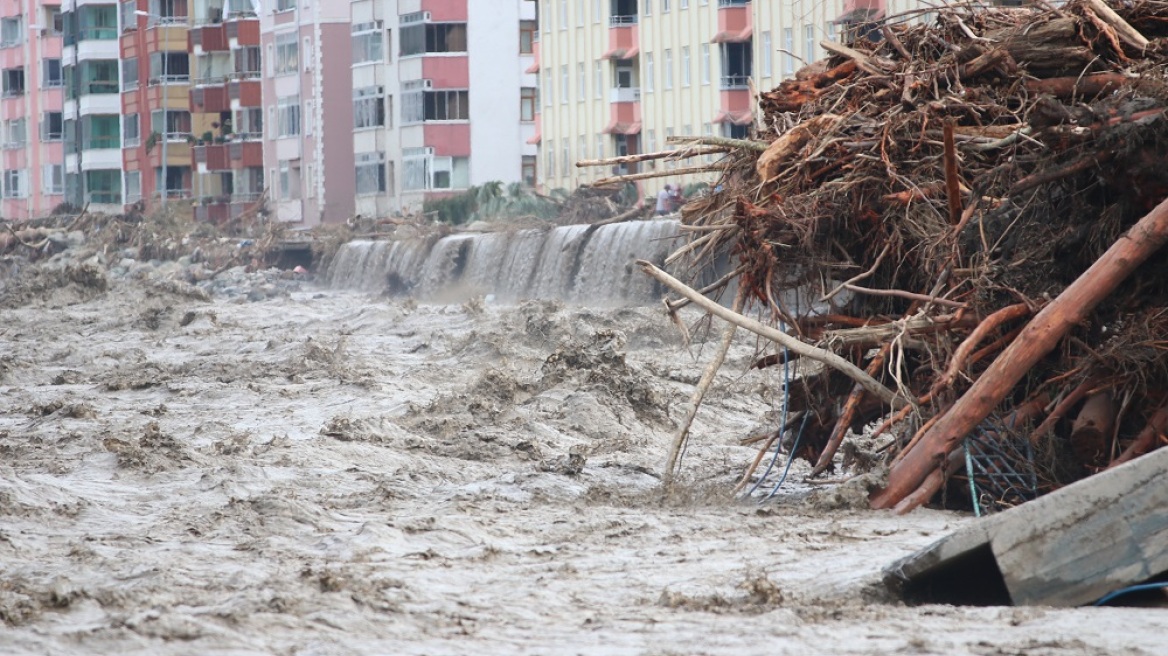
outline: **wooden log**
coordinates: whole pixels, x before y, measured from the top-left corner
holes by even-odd
[[[872,493],[870,500],[873,508],[890,508],[895,506],[914,490],[948,455],[1010,392],[1018,381],[1042,358],[1046,356],[1073,327],[1084,322],[1096,306],[1107,297],[1141,264],[1158,251],[1168,240],[1168,200],[1164,200],[1123,235],[1086,271],[1040,312],[1026,327],[1021,335],[1006,349],[905,458],[891,469],[887,486]]]
[[[1032,433],[1030,438],[1031,444],[1036,444],[1052,430],[1057,422],[1065,416],[1071,409],[1097,386],[1099,381],[1092,377],[1088,377],[1060,401],[1047,417]]]
[[[1114,29],[1120,39],[1126,44],[1142,53],[1149,46],[1149,40],[1101,0],[1084,0],[1085,4],[1101,19]]]
[[[685,159],[710,154],[724,154],[728,148],[724,146],[712,147],[708,146],[701,148],[691,148],[661,151],[649,153],[642,153],[604,159],[582,160],[576,162],[576,167],[580,168],[617,165],[662,159]]]
[[[1108,72],[1082,76],[1072,76],[1041,79],[1028,79],[1023,82],[1024,86],[1030,93],[1038,95],[1044,94],[1054,96],[1061,99],[1068,99],[1077,96],[1089,99],[1113,91],[1133,82],[1138,79],[1121,73]]]
[[[978,325],[976,329],[962,343],[955,352],[946,371],[935,382],[932,389],[934,394],[947,387],[952,385],[975,349],[987,335],[1005,323],[1029,315],[1031,310],[1027,304],[1019,303],[1001,309],[993,313]]]
[[[708,312],[749,331],[775,342],[804,357],[817,361],[842,373],[861,385],[869,392],[895,408],[899,408],[910,402],[901,395],[889,389],[850,362],[834,353],[803,342],[783,332],[737,313],[705,297],[648,261],[639,260],[635,263],[647,274],[681,295],[687,297],[695,304]]]
[[[1163,440],[1168,429],[1168,405],[1158,409],[1149,419],[1145,427],[1133,442],[1111,463],[1110,467],[1114,467],[1137,458],[1155,449],[1158,441]]]
[[[713,165],[682,167],[671,170],[667,169],[601,178],[587,186],[598,187],[645,179],[664,177],[684,176],[690,174],[720,171],[722,167]]]
[[[774,179],[787,161],[799,153],[806,145],[825,131],[830,130],[841,121],[842,117],[832,114],[822,114],[800,124],[787,131],[769,145],[756,161],[756,171],[760,179],[765,183]]]
[[[1079,33],[1078,19],[1066,16],[1036,25],[1027,21],[1023,25],[989,33],[987,37],[993,40],[998,40],[1020,66],[1038,77],[1045,77],[1052,74],[1080,72],[1094,60],[1096,56],[1093,50],[1084,43]]]
[[[710,136],[671,136],[666,138],[666,144],[686,144],[691,145],[696,144],[729,149],[742,149],[763,152],[768,148],[769,142],[756,141],[752,140]]]
[[[1070,440],[1073,451],[1079,462],[1089,466],[1095,464],[1106,454],[1108,438],[1111,436],[1118,409],[1110,389],[1091,395],[1084,404],[1072,425]]]
[[[959,176],[959,165],[957,157],[954,132],[954,124],[952,120],[948,120],[944,123],[943,136],[943,161],[945,176],[946,195],[950,225],[959,224],[962,213],[962,203]]]

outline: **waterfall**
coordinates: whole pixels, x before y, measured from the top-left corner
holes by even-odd
[[[636,258],[660,263],[677,244],[678,224],[670,219],[619,223],[605,226],[572,225],[546,230],[532,229],[508,232],[451,235],[434,242],[419,240],[383,241],[357,240],[341,245],[326,275],[330,287],[365,291],[408,292],[421,300],[453,301],[490,293],[503,302],[527,299],[559,299],[582,303],[640,304],[654,301],[661,293],[656,284],[633,265]]]

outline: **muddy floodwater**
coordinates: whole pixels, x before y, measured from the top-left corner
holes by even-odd
[[[261,301],[210,300],[125,279],[100,294],[46,294],[0,312],[0,654],[232,655],[465,654],[1020,654],[1167,654],[1168,622],[1164,610],[908,607],[886,597],[878,583],[881,567],[970,521],[965,515],[923,509],[903,518],[849,507],[847,495],[811,494],[796,466],[789,492],[766,504],[732,499],[729,492],[756,450],[738,444],[778,402],[780,372],[747,370],[756,344],[740,336],[694,428],[680,493],[663,501],[658,477],[672,433],[714,343],[685,345],[659,308],[589,309],[556,303],[420,305],[355,293],[307,290]]]

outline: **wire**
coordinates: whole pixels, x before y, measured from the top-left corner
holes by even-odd
[[[1118,597],[1134,592],[1158,589],[1163,589],[1168,588],[1168,582],[1158,582],[1156,583],[1150,583],[1135,585],[1129,587],[1114,591],[1106,595],[1094,603],[1093,606],[1100,606]]]
[[[787,478],[789,472],[794,460],[805,427],[808,420],[812,413],[807,411],[804,416],[792,447],[782,476],[768,496],[761,500],[764,502],[773,498]]]

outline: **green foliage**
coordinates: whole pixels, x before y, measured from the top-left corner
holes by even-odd
[[[478,187],[473,187],[461,194],[447,198],[427,200],[422,208],[425,214],[434,216],[438,221],[455,225],[477,221],[504,220],[522,218],[553,219],[559,212],[563,202],[569,195],[564,189],[552,190],[548,196],[539,195],[517,183],[506,185],[496,180]]]

